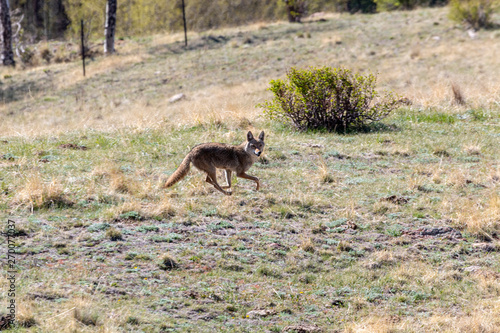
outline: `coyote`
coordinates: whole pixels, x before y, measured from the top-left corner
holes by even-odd
[[[210,183],[218,190],[227,195],[231,195],[233,191],[226,191],[222,188],[231,188],[231,176],[234,171],[238,177],[256,181],[256,190],[260,189],[260,182],[258,178],[245,173],[259,157],[263,151],[264,147],[264,131],[259,134],[258,141],[254,137],[250,130],[247,134],[247,140],[248,141],[236,146],[220,143],[206,143],[195,146],[187,155],[177,169],[167,180],[163,187],[167,188],[173,185],[185,177],[189,171],[191,162],[198,169],[207,173],[206,182]],[[216,174],[216,169],[224,169],[227,186],[221,186],[217,183]]]

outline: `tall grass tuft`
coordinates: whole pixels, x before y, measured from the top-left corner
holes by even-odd
[[[453,219],[458,226],[465,229],[469,232],[482,238],[488,240],[492,240],[496,238],[500,235],[500,195],[493,191],[486,200],[482,201],[471,200],[466,198],[463,198],[453,205],[455,208],[454,219]]]
[[[72,206],[73,202],[68,198],[64,191],[64,187],[62,185],[56,178],[48,182],[43,181],[42,177],[39,173],[35,173],[26,177],[24,185],[17,191],[12,203],[17,206],[26,207],[31,210],[47,208],[60,208]]]

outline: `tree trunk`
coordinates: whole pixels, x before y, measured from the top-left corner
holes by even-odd
[[[4,66],[15,66],[14,56],[12,46],[12,27],[10,17],[10,12],[8,0],[0,0],[0,27],[2,32],[1,36],[2,44],[2,49],[3,49],[1,57]]]
[[[115,52],[114,45],[115,32],[116,24],[117,0],[107,0],[106,11],[105,37],[104,48],[104,53],[109,55]]]
[[[303,0],[284,0],[287,10],[288,19],[290,23],[300,23],[301,21],[302,16],[305,12],[306,6],[306,2]]]

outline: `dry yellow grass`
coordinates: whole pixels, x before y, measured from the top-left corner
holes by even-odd
[[[497,189],[493,188],[484,195],[486,196],[477,200],[469,198],[456,198],[451,202],[447,203],[448,206],[449,204],[450,214],[452,218],[458,226],[466,228],[471,233],[481,235],[489,240],[496,239],[491,235],[500,233],[500,196]]]
[[[11,204],[16,208],[26,208],[32,211],[35,209],[51,207],[52,206],[64,206],[72,204],[64,192],[64,187],[59,180],[55,179],[48,181],[43,181],[41,173],[34,173],[24,176],[24,184],[17,190]]]
[[[165,197],[157,202],[149,203],[140,201],[134,198],[129,198],[127,202],[109,209],[105,214],[108,218],[115,219],[119,219],[124,214],[134,212],[142,219],[167,219],[184,211],[183,208],[176,205],[174,201],[167,197]]]
[[[300,247],[303,251],[307,252],[311,252],[311,253],[315,251],[315,247],[313,242],[310,238],[307,238],[303,239],[300,245]]]
[[[450,333],[456,332],[473,333],[485,332],[486,333],[492,333],[496,332],[500,323],[500,306],[497,300],[487,300],[481,302],[475,306],[472,306],[473,310],[467,313],[445,314],[437,313],[432,316],[422,325],[425,329],[435,331]]]

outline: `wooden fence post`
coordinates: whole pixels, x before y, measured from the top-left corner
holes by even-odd
[[[82,18],[81,23],[81,51],[82,57],[83,73],[84,78],[86,74],[85,67],[85,53],[84,36],[84,22]]]
[[[182,0],[182,5],[183,23],[184,29],[185,43],[185,47],[187,47],[188,40],[187,39],[187,28],[186,19],[185,8],[185,4],[184,0]]]

